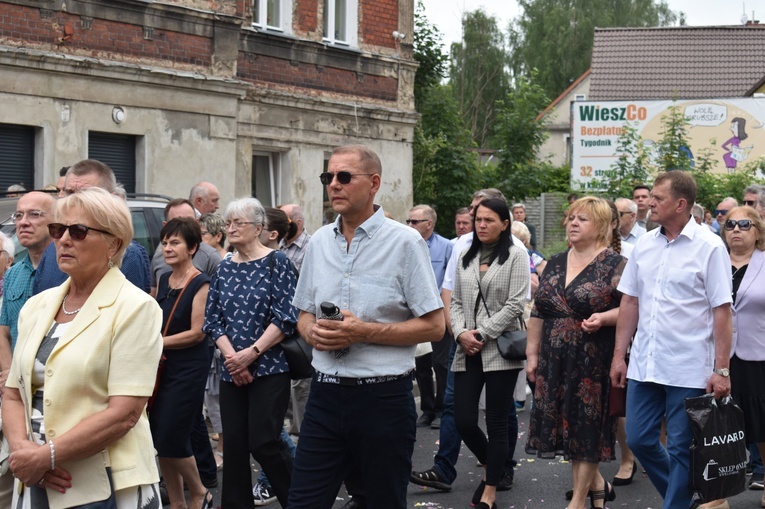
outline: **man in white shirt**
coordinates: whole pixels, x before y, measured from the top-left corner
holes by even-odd
[[[638,240],[625,268],[618,288],[622,293],[611,372],[612,385],[622,387],[630,379],[627,394],[627,437],[631,448],[664,500],[664,509],[687,509],[692,506],[689,484],[691,429],[684,408],[684,399],[712,392],[719,398],[730,393],[729,362],[732,335],[730,259],[721,238],[692,220],[691,209],[695,201],[697,186],[688,172],[672,171],[658,176],[650,196],[651,218],[661,227],[648,232]],[[626,348],[637,329],[637,336],[631,349],[629,370],[625,363]],[[666,447],[660,443],[661,420],[666,416]]]
[[[614,201],[620,216],[619,225],[620,234],[622,243],[635,244],[639,237],[646,233],[646,229],[636,223],[638,207],[636,203],[631,200],[624,198],[619,198]]]

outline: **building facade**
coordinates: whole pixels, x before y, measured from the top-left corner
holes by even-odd
[[[266,205],[294,202],[304,205],[309,231],[323,224],[325,192],[318,179],[334,146],[351,143],[367,144],[382,156],[384,176],[379,202],[396,216],[405,214],[411,204],[412,134],[417,119],[412,98],[416,62],[412,59],[413,0],[35,0],[0,1],[0,188],[19,182],[36,189],[55,182],[60,168],[88,156],[108,162],[128,191],[185,196],[194,183],[205,179],[218,185],[223,201],[252,194]]]

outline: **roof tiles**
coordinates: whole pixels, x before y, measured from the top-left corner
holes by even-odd
[[[596,29],[592,57],[590,98],[594,100],[685,99],[716,97],[742,97],[750,94],[765,77],[765,25],[748,26],[637,28]]]

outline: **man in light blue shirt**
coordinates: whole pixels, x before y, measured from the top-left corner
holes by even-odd
[[[416,357],[416,375],[421,401],[421,415],[416,423],[418,427],[431,427],[438,430],[440,425],[451,344],[453,337],[445,330],[445,336],[439,341],[432,343],[432,351]],[[437,215],[434,209],[427,205],[417,205],[411,209],[406,223],[419,232],[428,245],[431,263],[438,287],[440,292],[448,262],[451,256],[453,246],[451,242],[434,231],[437,220]],[[436,378],[436,385],[434,389],[433,378],[434,371]]]
[[[416,414],[412,390],[415,344],[442,338],[445,324],[441,301],[424,239],[410,228],[384,217],[383,210],[373,202],[381,184],[381,164],[378,156],[367,147],[356,145],[335,149],[329,161],[328,168],[320,177],[338,219],[315,232],[308,246],[293,303],[301,310],[298,322],[299,333],[314,347],[313,366],[316,370],[303,422],[294,467],[288,505],[291,509],[327,509],[332,507],[341,484],[351,471],[359,472],[369,509],[404,509],[414,441]],[[321,302],[335,303],[342,312],[343,321],[321,319]]]

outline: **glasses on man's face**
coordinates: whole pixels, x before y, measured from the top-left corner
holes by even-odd
[[[36,221],[40,219],[48,213],[40,210],[31,210],[25,212],[17,211],[11,215],[11,218],[14,223],[18,223],[23,219],[25,215],[29,221]]]
[[[64,233],[68,230],[71,239],[75,241],[81,241],[85,239],[89,231],[94,231],[112,236],[115,235],[110,232],[80,224],[67,225],[60,223],[52,223],[48,225],[49,234],[52,238],[58,240],[62,238]]]
[[[406,219],[405,222],[409,225],[413,224],[416,225],[420,223],[428,221],[427,219]]]
[[[632,214],[632,212],[630,211],[619,211],[618,213],[620,218],[627,214]]]
[[[326,172],[320,174],[320,180],[323,185],[330,185],[336,176],[338,182],[342,185],[346,185],[350,183],[353,177],[360,176],[370,176],[374,174],[370,173],[364,173],[354,174],[348,171],[340,171],[336,173]]]
[[[248,221],[244,221],[237,220],[233,221],[225,221],[224,225],[226,229],[230,229],[232,228],[237,229],[237,230],[242,228],[246,225],[255,224],[254,222]]]
[[[725,215],[730,211],[727,209],[715,209],[714,213],[715,215],[716,216]]]
[[[730,231],[734,230],[737,225],[741,231],[748,231],[752,227],[753,221],[749,219],[745,219],[735,220],[729,219],[724,223],[725,230]]]
[[[756,201],[754,200],[744,200],[743,203],[746,206],[754,207],[756,203]]]
[[[208,235],[210,235],[210,232],[208,231],[201,231],[201,235],[203,236]]]

